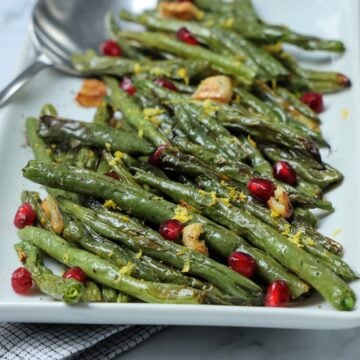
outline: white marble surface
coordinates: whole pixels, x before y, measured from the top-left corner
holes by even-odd
[[[360,358],[360,329],[355,329],[336,331],[318,331],[296,330],[230,328],[199,327],[171,327],[156,335],[148,341],[122,357],[124,359],[195,359],[199,360],[204,359],[208,360],[215,359],[248,359],[255,360],[270,359],[287,360],[292,359],[341,360],[353,360]],[[26,40],[27,23],[35,0],[13,0],[9,1],[1,0],[0,5],[0,48],[2,49],[0,59],[0,88],[10,81],[16,70],[16,65]]]

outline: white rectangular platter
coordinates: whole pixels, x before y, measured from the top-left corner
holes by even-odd
[[[81,84],[81,80],[69,77],[52,70],[46,70],[31,81],[12,101],[5,109],[0,109],[0,321],[23,322],[122,324],[158,324],[236,326],[325,329],[348,328],[360,325],[360,303],[353,312],[338,312],[315,296],[293,308],[273,308],[197,305],[113,304],[94,304],[70,306],[49,299],[37,293],[26,296],[20,296],[14,293],[10,284],[11,273],[20,265],[12,245],[18,241],[13,223],[13,216],[19,204],[21,191],[25,189],[40,189],[22,177],[21,170],[32,156],[31,151],[25,146],[24,121],[26,116],[37,115],[42,105],[49,102],[54,104],[62,116],[90,121],[93,112],[81,108],[75,103],[74,96]],[[324,136],[332,146],[332,151],[324,153],[324,160],[343,171],[345,178],[343,184],[330,192],[328,197],[336,207],[336,212],[321,221],[321,232],[331,236],[336,229],[342,230],[335,238],[345,246],[345,258],[356,271],[360,272],[360,195],[359,186],[360,180],[359,71],[360,67],[359,38],[359,2],[355,0],[256,0],[255,4],[263,17],[274,23],[284,23],[301,32],[327,37],[343,39],[348,51],[342,56],[329,59],[326,54],[314,54],[316,61],[311,64],[324,69],[336,69],[349,75],[353,82],[351,90],[335,95],[325,96],[326,110],[322,115]],[[351,284],[360,299],[360,280]],[[24,54],[24,61],[29,54]]]

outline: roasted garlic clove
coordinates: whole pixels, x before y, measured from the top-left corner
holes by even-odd
[[[231,80],[229,77],[221,75],[209,77],[202,81],[193,95],[193,99],[202,100],[209,99],[216,102],[224,103],[228,103],[231,101],[233,94],[233,88]]]
[[[64,223],[63,218],[57,203],[49,194],[43,201],[41,204],[41,208],[42,208],[45,214],[45,215],[50,221],[51,226],[53,230],[56,234],[61,234],[63,231],[64,227]]]
[[[174,18],[184,20],[186,21],[196,19],[200,20],[203,13],[192,3],[187,1],[185,2],[161,2],[158,9],[161,17],[166,18]]]
[[[270,199],[266,202],[269,207],[274,213],[276,215],[283,217],[283,218],[287,218],[291,217],[293,212],[293,208],[289,198],[285,190],[281,186],[277,186],[276,190],[275,188],[274,196],[270,197]]]
[[[208,256],[208,250],[206,246],[204,241],[200,240],[199,239],[200,235],[205,232],[204,231],[204,224],[200,223],[192,223],[184,227],[182,234],[182,241],[185,246],[193,249],[207,256]]]

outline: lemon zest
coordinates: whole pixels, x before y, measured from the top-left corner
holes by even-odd
[[[161,109],[157,107],[155,108],[144,108],[143,111],[144,119],[152,123],[157,126],[161,123],[161,120],[157,117],[162,114],[163,114],[164,110]]]
[[[214,115],[214,113],[218,110],[218,106],[214,105],[210,99],[205,99],[203,103],[204,111],[206,115]]]
[[[281,235],[288,236],[290,235],[290,231],[291,229],[290,224],[285,224],[284,229],[281,234]]]
[[[336,237],[338,235],[342,232],[342,229],[340,228],[336,228],[332,233],[332,237]]]
[[[185,84],[188,85],[189,85],[190,81],[188,73],[186,68],[180,68],[179,70],[178,68],[177,75],[182,79],[183,79]]]
[[[117,207],[115,202],[112,200],[106,200],[104,203],[104,207],[106,207],[108,209],[116,209],[116,207]]]
[[[295,233],[297,234],[291,235],[289,236],[289,240],[293,243],[299,247],[303,247],[302,243],[301,245],[301,240],[302,230],[300,229]]]
[[[316,244],[316,242],[314,240],[310,238],[306,238],[304,241],[305,244],[309,246],[315,246]]]
[[[124,154],[120,151],[116,151],[114,154],[114,158],[108,161],[108,164],[112,167],[116,166],[121,163],[121,159],[123,158]]]
[[[242,202],[244,202],[247,198],[247,196],[243,193],[245,192],[241,191],[239,192],[238,193],[238,199]]]
[[[201,189],[198,189],[198,192],[202,195],[208,197],[211,202],[210,202],[209,206],[212,206],[216,204],[217,198],[216,193],[214,191],[210,192],[207,192]]]
[[[227,186],[227,182],[225,180],[221,180],[221,183],[220,181],[221,186],[226,187]]]
[[[238,198],[238,193],[234,187],[226,187],[226,188],[229,192],[229,199],[232,201],[236,201]]]
[[[141,249],[140,248],[139,252],[134,255],[134,258],[139,259],[141,258],[143,254]]]
[[[270,213],[271,217],[275,218],[278,218],[280,215],[276,210],[272,209],[271,210],[271,215]]]
[[[122,266],[119,270],[119,274],[122,275],[130,275],[132,272],[134,268],[134,264],[133,264],[130,262],[129,262],[124,266]]]
[[[189,221],[193,218],[193,216],[188,214],[188,210],[186,208],[179,205],[175,208],[173,219],[175,219],[183,223],[185,223]]]
[[[123,158],[124,154],[120,151],[116,151],[114,154],[115,159],[119,161]]]
[[[219,198],[219,199],[225,206],[230,207],[230,202],[229,198]]]

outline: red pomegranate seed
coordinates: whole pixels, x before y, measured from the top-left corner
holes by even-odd
[[[182,223],[179,221],[175,219],[169,219],[171,220],[166,220],[160,224],[159,229],[159,231],[160,235],[164,237],[165,239],[173,241],[177,241],[179,238],[184,227]]]
[[[33,224],[36,220],[37,216],[34,210],[30,204],[26,203],[23,203],[18,209],[15,215],[14,219],[14,223],[17,228],[21,229],[25,227],[25,226],[29,226]]]
[[[121,48],[116,41],[110,39],[101,43],[100,48],[100,50],[103,55],[115,57],[121,56],[122,52],[122,50]]]
[[[163,144],[165,145],[160,145],[155,151],[154,153],[149,156],[148,160],[149,164],[156,166],[159,166],[161,162],[160,160],[162,155],[168,146],[167,144]]]
[[[164,78],[155,78],[153,82],[158,85],[162,87],[166,88],[173,91],[177,91],[178,90],[176,86],[170,81]]]
[[[75,266],[66,270],[63,275],[63,278],[68,279],[74,279],[82,283],[84,283],[87,281],[87,277],[84,271],[79,267]]]
[[[323,98],[321,94],[314,92],[306,92],[308,93],[304,93],[301,98],[301,101],[309,107],[314,111],[318,113],[321,113],[324,109],[324,107]]]
[[[228,258],[228,263],[231,268],[232,269],[246,277],[250,278],[251,277],[255,274],[256,270],[256,262],[254,258],[248,254],[243,252],[236,251],[232,253],[231,253]]]
[[[261,178],[253,178],[248,181],[247,186],[248,189],[251,195],[261,200],[267,202],[270,198],[270,197],[274,195],[275,187],[273,183],[269,180]]]
[[[103,175],[110,177],[116,180],[119,180],[119,176],[113,171],[109,171],[111,172],[104,173]]]
[[[279,161],[273,164],[273,174],[274,178],[285,183],[289,184],[293,186],[296,186],[297,182],[297,177],[296,173],[294,169],[288,162],[284,161]]]
[[[199,45],[199,42],[195,36],[185,27],[181,27],[176,33],[176,35],[177,39],[181,41],[190,45],[195,45],[193,46]]]
[[[290,299],[290,291],[288,286],[286,282],[282,280],[276,280],[278,281],[271,282],[268,286],[264,302],[264,305],[268,307],[285,307],[289,305]]]
[[[136,93],[136,89],[132,82],[133,81],[129,78],[126,77],[121,81],[120,86],[124,91],[125,91],[131,96],[132,96]]]
[[[14,291],[19,294],[24,294],[29,291],[32,286],[32,277],[30,273],[27,269],[23,267],[20,267],[14,271],[11,277],[11,284]]]

